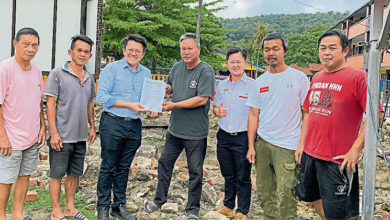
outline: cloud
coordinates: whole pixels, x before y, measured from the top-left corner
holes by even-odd
[[[224,10],[217,12],[217,16],[226,18],[249,17],[264,14],[274,14],[283,13],[288,14],[307,13],[311,13],[333,11],[343,12],[348,11],[352,12],[361,6],[369,0],[333,0],[330,4],[329,0],[224,0],[222,4],[220,2],[218,6],[229,6]],[[210,1],[212,0],[205,0]]]
[[[258,14],[256,10],[256,8],[260,8],[261,3],[262,4],[263,0],[226,0],[219,6],[228,6],[226,9],[221,11],[217,12],[217,16],[220,16],[226,18],[230,18],[245,17],[254,16]]]

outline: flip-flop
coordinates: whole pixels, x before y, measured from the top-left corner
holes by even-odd
[[[64,217],[62,218],[58,219],[60,220],[66,220],[66,218]],[[51,215],[48,220],[52,220],[51,217]],[[29,220],[27,219],[22,219],[25,220]],[[31,220],[31,218],[29,219]]]
[[[26,216],[22,219],[25,220],[32,220],[31,217],[27,216]]]
[[[186,220],[198,220],[199,219],[197,215],[192,214],[188,214],[186,218]]]
[[[84,215],[80,212],[79,212],[74,216],[65,216],[65,219],[79,220],[83,220],[86,219],[86,216]]]
[[[157,206],[153,201],[147,200],[144,204],[144,211],[150,214],[151,213],[156,212],[154,211],[158,210],[158,207]],[[149,208],[147,207],[148,205],[149,207]]]

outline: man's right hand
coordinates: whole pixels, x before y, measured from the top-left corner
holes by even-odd
[[[304,145],[300,145],[300,147],[299,145],[295,152],[295,159],[298,164],[301,164],[301,158],[303,153],[304,147]]]
[[[145,109],[145,107],[138,103],[129,103],[129,109],[130,109],[136,113],[144,112],[148,111]]]
[[[253,164],[255,161],[255,157],[256,153],[253,147],[249,147],[248,150],[246,157],[251,164]]]
[[[60,151],[62,147],[62,140],[58,132],[51,134],[50,143],[50,144],[52,148],[53,149],[57,151]]]
[[[6,136],[2,136],[1,134],[0,139],[0,154],[4,155],[5,156],[10,156],[12,153],[12,147],[8,137]]]

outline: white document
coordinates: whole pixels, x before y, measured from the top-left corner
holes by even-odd
[[[144,106],[146,110],[153,111],[162,112],[162,104],[164,99],[166,83],[162,81],[154,80],[148,78],[144,78],[143,86],[142,91],[141,97],[140,104]]]

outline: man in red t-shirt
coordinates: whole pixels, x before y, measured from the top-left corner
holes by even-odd
[[[308,202],[312,202],[322,219],[346,219],[359,215],[359,187],[357,165],[360,152],[364,145],[365,129],[365,123],[359,133],[363,114],[366,106],[366,92],[367,88],[364,71],[347,66],[344,58],[348,53],[348,40],[346,36],[337,31],[330,31],[323,34],[318,41],[320,62],[324,65],[325,69],[315,75],[302,109],[305,110],[300,141],[295,154],[296,161],[301,164],[301,170],[298,179],[296,194],[299,199]]]

